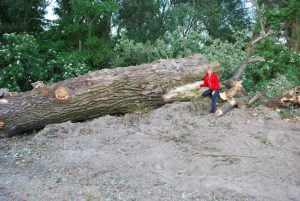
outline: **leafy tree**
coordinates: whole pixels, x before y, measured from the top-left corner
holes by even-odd
[[[170,32],[175,31],[179,31],[179,35],[180,34],[184,37],[188,35],[190,31],[197,31],[201,32],[205,28],[202,23],[197,16],[198,12],[191,4],[185,3],[179,3],[181,4],[176,4],[172,6],[172,8],[168,11],[168,15],[166,21],[167,21],[166,25],[166,29]]]
[[[196,6],[199,14],[198,17],[204,24],[207,30],[209,35],[214,38],[218,38],[230,40],[235,39],[232,36],[235,30],[241,30],[246,29],[250,27],[250,18],[247,10],[243,1],[241,0],[230,1],[226,0],[196,0]]]
[[[45,35],[44,40],[51,39],[52,43],[52,47],[58,51],[65,51],[69,52],[76,51],[81,52],[81,56],[85,56],[85,62],[90,65],[92,69],[97,69],[109,66],[113,50],[111,38],[111,18],[113,13],[117,8],[117,3],[113,0],[106,0],[102,1],[92,0],[58,0],[58,7],[54,10],[59,16],[57,22],[57,26],[51,28]]]
[[[205,39],[202,35],[194,31],[189,32],[187,36],[183,37],[178,30],[173,32],[168,32],[162,37],[158,39],[153,43],[149,42],[143,43],[128,39],[126,36],[122,36],[118,41],[115,47],[115,52],[118,52],[114,61],[114,66],[124,66],[135,65],[143,63],[148,63],[161,58],[170,58],[187,56],[200,51],[203,46]]]
[[[45,10],[46,6],[48,5],[47,0],[24,0],[20,1],[10,0],[0,0],[0,11],[1,9],[0,16],[0,37],[5,33],[21,33],[25,32],[30,33],[38,33],[43,31],[44,20]]]
[[[294,51],[299,51],[300,39],[300,1],[296,0],[258,0],[256,5],[259,12],[257,13],[258,21],[257,30],[263,31],[263,29],[268,30],[272,29],[274,30],[278,30],[281,28],[282,31],[285,31],[285,38],[287,39],[289,47]]]
[[[82,45],[86,39],[93,36],[100,37],[109,38],[110,30],[110,24],[112,12],[116,9],[116,5],[114,1],[110,0],[103,1],[89,0],[60,0],[57,2],[59,7],[54,10],[59,17],[58,22],[57,20],[58,27],[56,27],[60,32],[61,36],[58,35],[57,37],[61,37],[60,39],[66,42],[68,48],[72,49],[77,49],[81,51],[83,47]]]
[[[58,81],[80,75],[86,73],[89,69],[84,62],[84,58],[76,52],[69,52],[59,53],[52,49],[43,52],[34,36],[27,34],[16,34],[3,34],[3,42],[0,43],[0,88],[5,87],[15,91],[23,91],[32,89],[31,84],[32,83],[39,80],[41,81],[48,82]]]
[[[274,79],[280,75],[284,75],[287,79],[293,85],[299,85],[300,75],[299,67],[300,63],[300,53],[291,52],[285,44],[280,44],[276,38],[269,38],[257,45],[255,51],[255,55],[260,56],[265,58],[266,62],[254,64],[249,65],[246,71],[244,78],[244,85],[247,90],[263,90],[270,84],[270,80]]]
[[[160,29],[161,29],[160,25],[158,22],[158,16],[160,12],[160,8],[158,3],[154,0],[124,0],[120,2],[120,9],[118,15],[118,32],[120,33],[122,29],[124,33],[129,39],[133,39],[139,42],[145,42],[149,40],[153,41],[161,35]]]
[[[33,36],[26,34],[16,35],[18,34],[3,34],[3,41],[0,47],[0,87],[6,87],[18,91],[23,90],[27,90],[31,88],[30,84],[35,81],[43,79],[47,73],[47,70],[43,64],[43,60],[39,53],[39,49],[38,44],[36,40]]]

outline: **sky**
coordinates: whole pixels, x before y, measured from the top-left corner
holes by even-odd
[[[50,0],[50,5],[46,7],[48,8],[46,8],[47,14],[45,16],[46,19],[51,20],[55,20],[59,17],[58,16],[54,14],[54,9],[53,11],[54,7],[58,4],[56,4],[56,0]]]

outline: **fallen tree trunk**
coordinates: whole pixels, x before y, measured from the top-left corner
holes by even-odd
[[[256,101],[262,96],[262,93],[261,92],[257,92],[249,101],[248,103],[249,107],[251,105]]]
[[[233,108],[237,105],[237,101],[234,99],[230,99],[232,100],[229,100],[220,107],[222,108],[220,108],[216,111],[215,115],[218,117],[222,116]]]
[[[14,96],[6,97],[0,100],[0,136],[11,136],[21,132],[38,129],[48,124],[57,123],[68,121],[79,121],[110,114],[117,114],[130,112],[138,110],[156,108],[170,101],[165,101],[162,96],[172,89],[180,85],[197,81],[201,79],[205,72],[208,65],[207,60],[199,60],[202,55],[195,55],[190,57],[170,60],[162,60],[149,64],[144,64],[137,66],[124,68],[108,69],[92,72],[85,75],[46,86],[36,87],[32,91],[20,93]]]

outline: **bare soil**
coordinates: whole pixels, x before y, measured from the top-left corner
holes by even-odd
[[[207,112],[209,107],[190,102],[169,104],[148,113],[130,114],[123,116],[106,116],[82,123],[73,123],[69,122],[47,126],[42,130],[34,134],[0,140],[0,201],[22,200],[31,201],[37,200],[46,201],[54,200],[61,201],[66,200],[83,201],[98,200],[102,201],[127,200],[155,201],[200,200],[210,201],[225,200],[285,201],[290,200],[295,201],[300,200],[300,123],[282,120],[276,112],[264,107],[235,109],[221,118],[217,118]]]

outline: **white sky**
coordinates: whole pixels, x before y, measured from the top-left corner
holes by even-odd
[[[46,10],[47,14],[45,16],[46,19],[50,20],[54,20],[58,19],[58,16],[54,14],[54,7],[56,7],[57,3],[56,5],[56,0],[50,0],[50,4],[51,5],[47,6]]]

